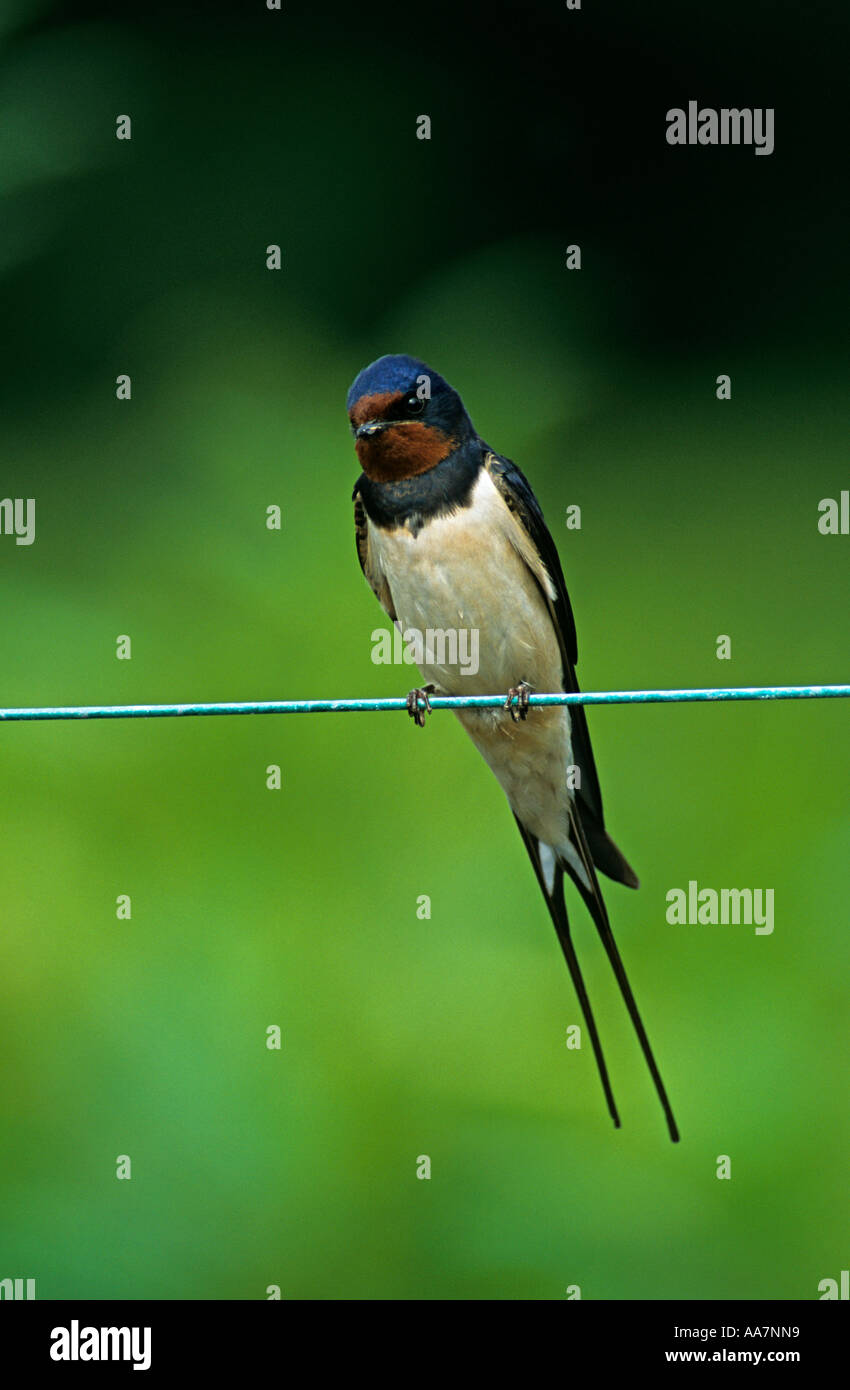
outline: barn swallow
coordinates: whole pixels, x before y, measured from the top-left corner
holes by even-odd
[[[600,791],[583,705],[528,708],[528,693],[578,692],[576,632],[560,559],[532,489],[517,465],[493,451],[478,435],[458,393],[424,362],[405,355],[386,355],[359,372],[348,393],[347,410],[362,473],[353,491],[357,552],[363,573],[391,621],[405,633],[444,635],[462,629],[478,632],[478,670],[460,669],[456,643],[421,640],[416,660],[427,683],[408,696],[408,711],[422,725],[431,695],[490,694],[507,691],[504,707],[454,711],[505,791],[554,925],[579,1001],[614,1126],[621,1124],[591,1007],[571,936],[563,887],[566,872],[587,906],[616,977],[674,1141],[680,1136],[611,928],[596,871],[636,889],[638,877],[606,832]]]

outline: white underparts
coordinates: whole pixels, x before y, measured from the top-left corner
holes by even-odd
[[[555,873],[557,865],[556,855],[552,847],[539,841],[539,856],[547,893],[551,896],[554,889]]]

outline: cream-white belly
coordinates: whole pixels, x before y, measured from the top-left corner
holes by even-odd
[[[369,541],[373,562],[385,575],[403,634],[412,630],[421,636],[423,658],[420,667],[424,680],[445,694],[499,694],[525,680],[535,691],[550,692],[562,689],[561,655],[553,623],[538,583],[511,538],[516,524],[486,473],[482,473],[469,508],[429,522],[415,535],[404,527],[388,533],[370,525]],[[565,781],[571,759],[569,711],[562,709],[532,709],[524,722],[516,722],[503,710],[462,710],[456,714],[503,787],[513,811],[538,838],[560,851],[568,839],[567,816],[570,792]]]

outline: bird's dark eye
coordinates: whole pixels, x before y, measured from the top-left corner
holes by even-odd
[[[409,415],[418,415],[424,412],[426,401],[414,393],[408,396],[405,402],[405,409]]]

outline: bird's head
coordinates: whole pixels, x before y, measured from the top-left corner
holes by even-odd
[[[475,436],[475,431],[459,395],[442,377],[420,360],[404,355],[388,355],[380,358],[359,373],[348,392],[347,409],[360,465],[368,477],[377,482],[394,482],[415,476],[433,468],[467,440]]]

